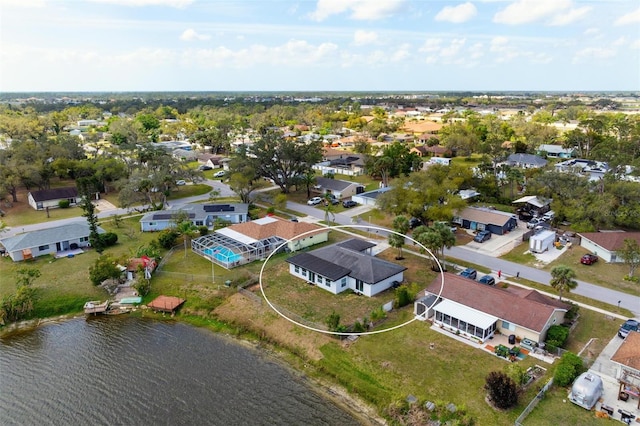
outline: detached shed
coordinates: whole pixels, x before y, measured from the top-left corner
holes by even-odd
[[[553,247],[555,240],[556,235],[555,231],[547,230],[542,230],[531,236],[529,241],[530,251],[534,253],[542,253]]]
[[[582,374],[575,380],[568,398],[574,403],[590,411],[602,395],[603,391],[603,382],[600,376],[587,372]]]

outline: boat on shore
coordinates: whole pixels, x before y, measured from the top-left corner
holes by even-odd
[[[109,306],[109,300],[103,302],[99,301],[89,301],[84,304],[84,314],[93,314],[104,313],[108,310]]]

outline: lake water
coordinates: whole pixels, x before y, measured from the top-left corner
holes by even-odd
[[[113,317],[80,318],[44,326],[0,340],[0,425],[304,425],[358,425],[358,421],[349,414],[319,396],[308,386],[282,366],[259,352],[205,330],[174,322],[163,322],[123,316]]]

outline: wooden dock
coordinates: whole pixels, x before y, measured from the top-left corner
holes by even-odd
[[[173,313],[177,309],[185,302],[185,300],[177,297],[167,296],[163,295],[159,296],[146,306],[153,310],[157,311]]]

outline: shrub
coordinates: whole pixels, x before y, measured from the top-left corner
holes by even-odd
[[[410,293],[409,288],[405,285],[401,285],[395,290],[394,307],[396,308],[400,308],[409,304],[413,301],[413,299]]]
[[[547,333],[546,341],[547,345],[550,345],[556,347],[563,347],[567,340],[569,333],[569,329],[566,327],[558,325],[552,325],[549,329]]]
[[[486,379],[485,389],[488,391],[490,398],[496,407],[502,409],[507,409],[517,404],[518,400],[517,386],[515,382],[508,376],[504,373],[495,371],[494,372],[490,372]]]
[[[335,332],[335,331],[339,331],[340,324],[340,315],[334,311],[325,319],[325,323],[330,331]]]
[[[158,237],[158,241],[161,246],[166,249],[170,249],[174,246],[179,234],[176,230],[168,229],[162,231]]]
[[[366,330],[364,325],[358,321],[356,320],[353,326],[353,331],[357,333],[365,332]]]
[[[560,386],[566,386],[573,382],[573,380],[586,370],[580,357],[570,352],[565,352],[562,356],[554,375],[554,383]]]
[[[521,366],[517,363],[510,363],[506,368],[506,373],[517,385],[521,386],[527,381],[527,377],[526,373]]]
[[[372,321],[377,321],[386,318],[386,314],[383,308],[379,307],[372,311],[370,316]]]
[[[200,226],[198,229],[200,236],[204,236],[208,234],[209,230],[206,226]]]
[[[62,209],[65,209],[70,207],[70,201],[68,200],[60,200],[58,203],[58,207]]]
[[[108,247],[112,246],[116,244],[118,240],[118,238],[117,234],[111,232],[107,232],[109,233],[100,234],[99,238],[103,247]]]
[[[578,315],[579,307],[577,304],[571,302],[565,301],[563,302],[568,303],[572,306],[571,307],[565,315],[565,319],[567,320],[571,320],[575,319]]]

